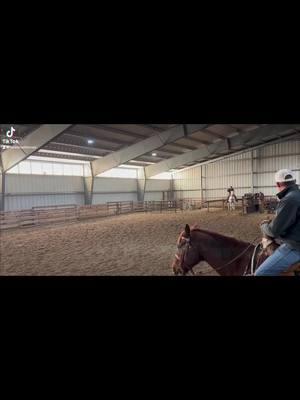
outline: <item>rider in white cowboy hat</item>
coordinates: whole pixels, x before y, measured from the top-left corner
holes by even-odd
[[[283,244],[258,268],[255,274],[256,276],[271,275],[279,275],[288,270],[290,266],[300,261],[300,191],[298,187],[294,173],[290,170],[286,169],[282,169],[275,174],[275,180],[278,191],[277,195],[280,200],[276,211],[276,215],[273,221],[262,221],[261,228],[263,234],[272,238],[279,238]]]

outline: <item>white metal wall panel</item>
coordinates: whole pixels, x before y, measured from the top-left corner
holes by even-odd
[[[278,155],[299,154],[300,154],[300,140],[293,140],[295,141],[290,141],[271,145],[264,147],[259,150],[261,155],[261,157],[275,157]]]
[[[12,174],[7,174],[6,179],[6,193],[44,193],[42,192],[51,193],[58,193],[79,192],[83,192],[83,181],[82,177],[72,176],[52,176],[34,175]]]
[[[257,174],[257,181],[256,186],[261,187],[267,187],[272,185],[275,186],[274,177],[274,173],[261,173]]]
[[[84,205],[84,194],[54,194],[52,195],[28,195],[24,196],[20,195],[16,196],[5,196],[5,211],[14,211],[21,210],[30,209],[35,206],[48,206],[68,204]]]
[[[145,192],[144,200],[147,201],[159,201],[163,200],[163,193],[161,192]]]
[[[299,170],[294,172],[296,177],[296,181],[299,186],[300,184],[300,171]]]
[[[260,166],[259,171],[262,172],[271,172],[275,173],[277,170],[286,168],[291,169],[300,169],[300,154],[296,155],[284,156],[274,156],[274,158],[267,158],[259,160],[259,164]]]
[[[257,174],[257,184],[256,186],[262,187],[266,187],[271,186],[275,187],[274,173],[260,173],[262,174]],[[299,184],[300,180],[299,181],[300,175],[300,171],[294,171],[297,183]]]
[[[208,200],[214,199],[218,199],[226,197],[226,192],[223,190],[218,189],[214,190],[208,189],[205,193],[205,199]]]
[[[103,204],[108,202],[112,202],[119,201],[117,202],[126,201],[137,201],[137,194],[135,193],[108,193],[106,194],[94,194],[93,197],[93,204]]]
[[[239,197],[243,196],[244,194],[252,191],[251,187],[252,183],[252,177],[251,172],[252,168],[251,151],[243,154],[210,164],[206,165],[206,178],[205,183],[206,183],[204,195],[206,199],[223,198],[227,197],[227,188],[232,185],[235,189],[235,193]],[[254,159],[253,166],[254,172],[257,166]]]
[[[137,183],[136,179],[124,178],[116,178],[96,177],[94,183],[94,191],[97,192],[130,192],[137,191]]]
[[[201,167],[197,166],[197,167],[189,169],[185,171],[174,173],[174,189],[177,190],[200,189],[201,187]]]
[[[251,187],[251,175],[248,171],[248,173],[244,172],[243,174],[233,175],[221,175],[213,177],[207,178],[206,190],[207,189],[224,189],[226,190],[231,185],[235,188]]]
[[[170,172],[165,172],[161,173],[157,175],[153,176],[150,178],[148,179],[152,179],[156,180],[154,179],[165,180],[171,180],[172,178],[172,173]]]
[[[152,179],[154,180],[147,180],[146,183],[146,191],[166,191],[170,190],[170,186],[171,184],[170,180],[156,180]]]
[[[260,192],[264,193],[265,196],[272,196],[276,195],[277,191],[275,187],[257,187],[256,189],[255,187],[255,192]]]
[[[175,199],[179,199],[178,200],[182,199],[193,198],[200,199],[201,197],[201,190],[190,190],[192,191],[184,190],[179,190],[181,191],[176,191],[174,192],[175,196]]]
[[[221,161],[217,161],[216,163],[206,164],[207,178],[216,177],[222,177],[226,176],[237,175],[247,173],[251,170],[251,157],[249,154],[248,157],[244,157],[243,159],[236,159],[236,157]]]

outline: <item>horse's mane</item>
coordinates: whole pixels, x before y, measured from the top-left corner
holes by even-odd
[[[226,239],[231,241],[232,243],[239,244],[249,245],[251,243],[239,240],[238,240],[232,237],[224,235],[214,232],[198,228],[191,228],[191,233],[197,231],[201,232],[199,233],[204,233],[209,235],[217,239]]]

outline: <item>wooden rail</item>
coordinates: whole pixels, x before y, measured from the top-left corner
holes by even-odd
[[[0,230],[12,228],[18,228],[40,226],[57,223],[73,222],[87,219],[111,216],[131,213],[144,212],[164,212],[171,211],[175,212],[179,211],[199,209],[203,206],[202,201],[198,199],[184,199],[182,200],[150,201],[140,202],[127,201],[125,202],[109,202],[105,204],[80,206],[74,204],[50,206],[36,206],[29,210],[14,211],[4,212],[0,212]]]
[[[198,198],[185,198],[187,199],[175,200],[153,201],[135,202],[131,201],[121,202],[109,202],[105,204],[79,206],[74,204],[70,204],[50,206],[36,206],[31,209],[27,210],[0,212],[0,230],[12,228],[21,228],[46,225],[56,223],[62,223],[78,221],[87,219],[104,217],[131,213],[146,212],[164,212],[171,211],[175,212],[192,210],[204,208],[209,212],[210,208],[226,208],[226,199],[210,199],[203,201]],[[274,202],[275,196],[265,196],[264,203],[266,209],[269,203]],[[237,208],[244,208],[243,198],[238,198]]]

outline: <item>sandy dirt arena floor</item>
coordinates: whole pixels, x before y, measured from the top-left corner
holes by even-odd
[[[192,224],[197,223],[204,229],[211,230],[247,241],[253,241],[260,233],[259,222],[266,218],[266,214],[252,214],[244,216],[240,215],[240,211],[236,211],[231,214],[222,210],[216,210],[208,213],[205,209],[196,211],[157,213],[142,213],[110,217],[62,225],[55,225],[0,232],[0,275],[133,275],[172,275],[170,265],[176,250],[176,241],[180,232],[184,229],[186,223]],[[217,275],[206,263],[202,263],[195,267],[195,272],[200,275]]]

